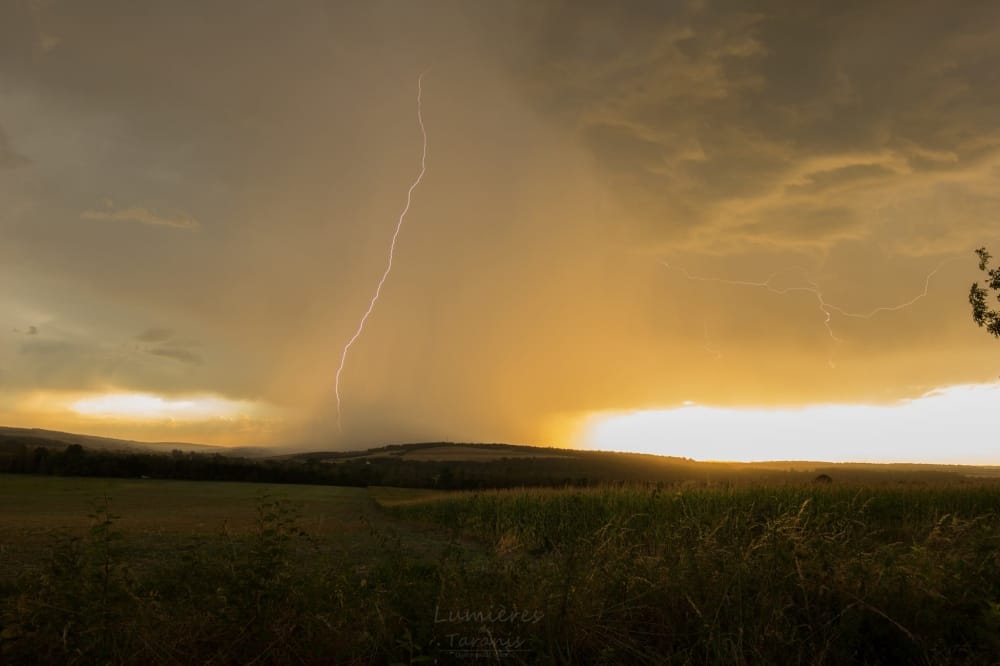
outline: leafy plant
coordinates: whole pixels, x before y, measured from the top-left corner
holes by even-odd
[[[1000,302],[1000,268],[989,268],[989,263],[992,257],[985,247],[980,247],[975,251],[979,259],[979,270],[986,273],[985,288],[977,283],[972,283],[969,294],[969,299],[972,309],[972,316],[975,323],[980,327],[985,327],[988,332],[994,336],[1000,337],[1000,312],[989,308],[986,302],[991,292]]]

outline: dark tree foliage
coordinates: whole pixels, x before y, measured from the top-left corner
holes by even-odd
[[[979,327],[985,327],[990,334],[1000,338],[1000,311],[990,309],[987,304],[987,300],[991,292],[1000,302],[1000,268],[989,268],[989,263],[992,258],[984,246],[975,251],[979,259],[979,269],[986,273],[985,288],[977,283],[973,283],[970,289],[969,300],[972,307],[972,318]]]
[[[817,469],[811,472],[756,468],[744,470],[723,464],[701,463],[685,459],[593,451],[576,451],[573,456],[484,458],[480,460],[417,460],[399,455],[424,445],[402,445],[373,450],[396,454],[359,457],[356,452],[337,460],[337,453],[328,452],[266,459],[253,459],[209,453],[193,453],[176,450],[171,453],[95,450],[50,440],[0,435],[0,474],[11,473],[63,476],[166,479],[349,486],[385,486],[450,490],[472,490],[525,487],[584,487],[626,483],[680,484],[693,481],[716,484],[752,482],[806,482],[835,474],[838,481],[873,482],[884,478],[885,472],[876,470]],[[958,473],[929,470],[905,472],[906,478],[930,482],[953,480]]]
[[[312,459],[269,459],[257,460],[217,454],[187,453],[177,450],[168,454],[136,452],[91,450],[76,444],[57,449],[58,442],[45,441],[48,446],[38,446],[38,440],[0,437],[0,473],[13,473],[67,476],[169,479],[353,486],[391,486],[448,489],[480,489],[525,486],[586,486],[596,484],[600,478],[587,478],[593,469],[584,462],[524,458],[489,462],[467,461],[430,461],[408,460],[393,457],[343,461],[333,465]],[[623,470],[618,473],[621,478],[628,478]]]

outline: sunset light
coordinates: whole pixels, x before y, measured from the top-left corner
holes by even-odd
[[[251,413],[252,405],[211,396],[201,396],[186,398],[166,398],[154,395],[138,394],[110,394],[80,399],[71,404],[71,409],[78,414],[95,417],[141,420],[167,419],[186,420],[199,420],[215,418],[232,418]]]
[[[1000,451],[989,434],[995,426],[996,405],[1000,404],[1000,384],[949,387],[918,398],[885,405],[833,404],[771,409],[729,408],[689,405],[672,409],[639,411],[591,417],[578,442],[584,449],[621,450],[719,461],[818,460],[837,462],[913,462],[1000,465]]]

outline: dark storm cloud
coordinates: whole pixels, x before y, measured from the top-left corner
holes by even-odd
[[[141,342],[163,342],[173,337],[174,333],[173,329],[158,327],[152,327],[146,329],[134,338]]]
[[[776,244],[795,243],[801,246],[824,245],[841,240],[862,238],[865,234],[864,225],[858,220],[855,211],[846,206],[816,207],[805,205],[784,205],[761,211],[758,217],[759,221],[741,226],[732,233],[751,242],[766,242],[770,239],[776,239]]]
[[[960,11],[941,3],[840,3],[794,2],[746,3],[695,2],[603,4],[549,3],[547,11],[529,14],[524,23],[534,26],[533,58],[521,65],[532,96],[547,112],[573,121],[627,207],[633,211],[644,237],[699,245],[720,232],[752,241],[795,246],[802,240],[824,244],[875,234],[886,216],[871,213],[905,191],[955,177],[964,178],[968,197],[982,196],[970,168],[995,160],[1000,142],[1000,40],[1000,7],[992,3],[971,3]],[[776,213],[770,199],[787,194],[801,201]],[[794,222],[797,210],[803,211],[801,229]],[[822,232],[820,219],[830,222],[830,233]],[[835,188],[839,204],[827,200]]]
[[[76,344],[64,341],[54,340],[32,340],[21,344],[19,351],[22,355],[43,357],[60,356],[66,356],[78,353],[83,347]]]
[[[29,165],[30,161],[24,156],[15,151],[10,141],[3,128],[0,126],[0,170],[17,168]]]
[[[111,377],[111,367],[108,357],[94,344],[67,340],[32,339],[21,344],[18,350],[21,360],[13,369],[17,374],[12,378],[14,384],[36,388],[47,388],[77,390],[96,386]]]
[[[174,360],[183,363],[195,365],[201,365],[204,359],[199,355],[187,349],[175,347],[160,347],[148,350],[148,353],[157,356]]]
[[[9,388],[42,391],[83,391],[113,387],[123,390],[181,393],[210,391],[217,386],[216,380],[203,374],[204,355],[195,349],[196,343],[184,340],[162,344],[155,343],[148,348],[116,340],[113,333],[93,331],[88,334],[67,334],[49,330],[47,338],[40,336],[25,337],[6,359],[0,353],[0,360],[10,372],[7,382]],[[219,356],[226,362],[231,362],[224,353]]]
[[[145,208],[139,207],[130,207],[125,209],[88,210],[81,213],[80,218],[87,220],[101,220],[134,222],[145,225],[165,227],[184,230],[196,230],[200,228],[200,223],[191,216],[183,214],[170,216],[155,213]]]

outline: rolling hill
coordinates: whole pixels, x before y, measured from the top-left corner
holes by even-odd
[[[948,482],[985,478],[1000,478],[1000,467],[924,464],[833,463],[816,461],[709,462],[677,457],[633,453],[552,448],[522,445],[438,442],[396,444],[365,450],[280,453],[280,449],[241,447],[234,448],[179,442],[144,442],[38,429],[0,427],[0,454],[11,456],[17,451],[45,448],[60,451],[73,444],[102,455],[170,454],[175,451],[206,456],[251,470],[280,469],[295,482],[449,488],[510,487],[520,485],[548,486],[635,482],[709,485],[738,483],[804,483],[824,474],[839,482],[866,483],[916,482],[921,483]]]

